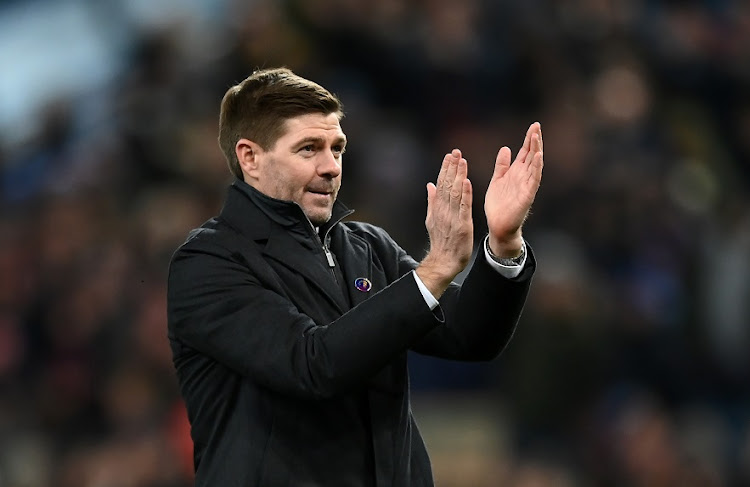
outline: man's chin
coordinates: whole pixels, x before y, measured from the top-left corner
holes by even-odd
[[[317,227],[323,225],[331,219],[332,215],[333,202],[335,201],[335,197],[329,195],[325,197],[321,196],[309,199],[302,205],[304,213],[311,222]]]
[[[326,223],[330,220],[332,215],[331,211],[326,212],[307,212],[307,217],[315,227],[320,227]]]

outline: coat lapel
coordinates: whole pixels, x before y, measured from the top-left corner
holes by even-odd
[[[300,208],[289,203],[276,200],[263,195],[242,181],[236,181],[230,189],[221,216],[233,227],[248,238],[257,242],[262,246],[265,241],[262,253],[269,259],[270,264],[280,270],[282,265],[285,274],[302,276],[307,286],[318,296],[322,294],[340,315],[350,308],[342,292],[342,286],[338,286],[328,266],[318,241],[312,234],[307,235],[308,230],[300,219],[304,217]],[[346,213],[346,208],[337,202],[339,213]]]
[[[332,240],[332,247],[341,265],[345,281],[344,288],[348,294],[352,307],[366,300],[384,287],[377,276],[373,276],[371,248],[364,239],[356,235],[341,225]],[[359,290],[354,282],[363,277],[372,285],[368,291]],[[337,249],[347,249],[337,253]]]
[[[342,315],[348,308],[340,289],[327,265],[321,249],[316,248],[315,243],[311,241],[309,246],[292,237],[289,232],[276,226],[271,232],[263,252],[266,256],[295,273],[302,275],[308,282],[310,286],[320,291]]]

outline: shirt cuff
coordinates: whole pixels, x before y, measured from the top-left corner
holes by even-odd
[[[497,262],[490,254],[488,250],[488,245],[487,241],[490,236],[487,236],[482,246],[484,250],[485,258],[492,268],[493,268],[505,278],[514,278],[519,276],[525,266],[527,255],[527,250],[525,240],[522,241],[522,255],[518,264],[512,264],[508,265]]]
[[[435,298],[417,275],[416,271],[412,271],[412,273],[419,289],[427,305],[429,306],[430,310],[434,310],[438,306],[439,302]]]

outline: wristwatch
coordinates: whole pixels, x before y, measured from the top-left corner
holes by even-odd
[[[522,246],[520,255],[512,258],[503,258],[495,256],[492,252],[489,245],[489,236],[485,240],[485,248],[488,255],[497,263],[501,265],[508,266],[518,266],[522,263],[526,253],[525,246],[525,241]]]

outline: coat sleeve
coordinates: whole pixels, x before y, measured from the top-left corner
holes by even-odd
[[[348,388],[358,386],[440,323],[425,303],[413,279],[409,276],[396,280],[385,289],[328,325],[318,326],[307,316],[299,312],[287,298],[259,282],[256,276],[227,250],[218,246],[188,243],[176,252],[171,261],[168,282],[168,320],[170,341],[207,356],[242,375],[252,378],[259,385],[283,394],[314,398],[329,397]],[[175,356],[175,364],[179,367],[180,356]]]
[[[522,311],[536,267],[533,251],[527,242],[528,257],[524,269],[520,275],[512,279],[503,277],[487,263],[482,252],[476,252],[466,277],[461,285],[452,283],[439,300],[439,306],[433,312],[442,323],[412,345],[411,349],[418,353],[454,360],[473,361],[491,360],[500,354],[511,338]],[[404,276],[416,268],[419,264],[382,229],[364,224],[357,229],[368,240],[377,256],[392,256],[397,261],[395,276]]]
[[[523,271],[518,277],[511,279],[503,277],[487,263],[482,252],[477,252],[465,279],[460,286],[454,283],[450,286],[439,300],[439,306],[445,317],[445,324],[434,329],[411,348],[418,353],[456,360],[473,361],[491,360],[499,355],[509,342],[522,312],[536,266],[533,252],[529,245],[527,261]]]

